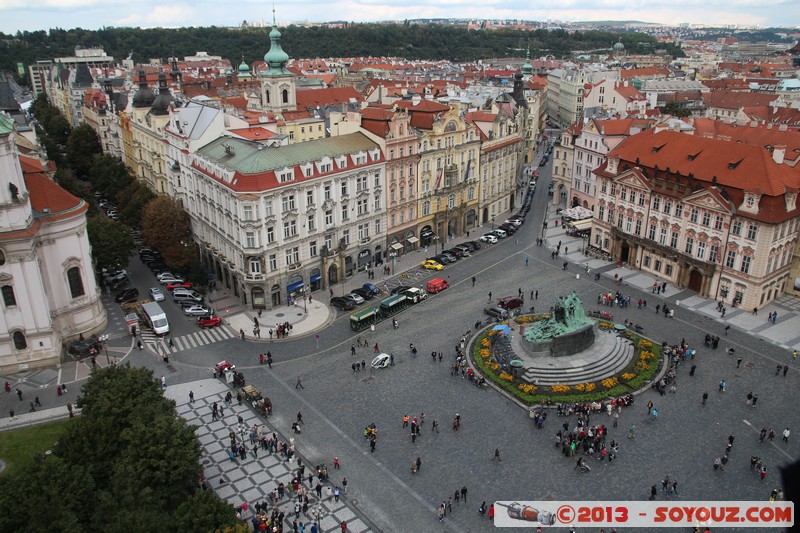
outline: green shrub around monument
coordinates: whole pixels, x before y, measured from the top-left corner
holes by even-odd
[[[527,405],[539,404],[549,401],[553,403],[575,403],[599,401],[626,395],[647,385],[659,370],[662,360],[662,351],[661,346],[633,332],[627,332],[626,337],[634,344],[635,352],[633,359],[626,369],[614,376],[595,382],[572,385],[537,386],[526,382],[501,369],[499,364],[492,359],[490,337],[499,333],[491,330],[484,330],[474,341],[472,350],[473,360],[477,369],[488,379]],[[521,323],[537,322],[549,318],[549,314],[519,316]],[[613,328],[613,324],[601,322],[597,325],[604,329]]]

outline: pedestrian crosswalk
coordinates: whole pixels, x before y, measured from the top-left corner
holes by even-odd
[[[165,336],[167,337],[159,337],[149,330],[141,330],[141,336],[142,342],[158,354],[168,353],[173,354],[182,351],[187,350],[237,337],[237,333],[224,324],[213,328],[205,328],[189,334],[177,337]],[[172,346],[170,347],[169,342],[171,338]]]

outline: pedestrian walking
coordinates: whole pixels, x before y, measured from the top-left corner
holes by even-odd
[[[421,464],[422,462],[420,457],[417,457],[415,461],[417,470],[418,472],[421,468]]]
[[[788,370],[789,367],[788,364],[786,365],[784,365],[783,372],[783,376],[786,377]]]
[[[741,362],[742,362],[742,358],[740,356],[737,360],[737,369],[740,368]]]
[[[463,486],[461,490],[461,498],[466,504],[467,500],[467,496],[468,490],[466,486]]]
[[[488,293],[488,302],[491,302],[492,300],[492,293],[490,290]]]
[[[706,391],[705,390],[702,396],[702,405],[706,405],[706,402],[708,398],[708,392]]]
[[[499,447],[495,449],[494,456],[494,460],[496,460],[500,462],[502,462],[502,457],[501,459]]]
[[[790,436],[790,430],[788,427],[783,431],[782,436],[782,441],[788,443],[788,440]]]
[[[474,287],[476,283],[476,277],[474,276],[473,275],[471,279],[472,281],[472,286]]]
[[[635,424],[630,426],[629,431],[628,438],[630,439],[634,439],[636,438],[635,433],[636,429]]]
[[[194,395],[193,391],[190,390],[189,393],[189,402],[190,404],[194,403]]]
[[[333,463],[334,469],[340,469],[340,464],[337,456],[333,458]]]
[[[304,389],[303,384],[302,386],[302,381],[300,377],[298,377],[296,383],[295,388],[298,389]]]

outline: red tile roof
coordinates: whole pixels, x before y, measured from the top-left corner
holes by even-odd
[[[800,131],[794,130],[780,131],[779,127],[767,127],[762,124],[749,123],[744,125],[730,124],[721,121],[705,118],[694,119],[693,125],[695,129],[696,135],[716,137],[721,135],[730,137],[733,142],[756,145],[765,148],[780,145],[786,146],[786,159],[792,161],[800,157]]]
[[[768,105],[777,98],[774,95],[748,92],[739,92],[719,90],[703,94],[703,98],[707,106],[717,108],[738,110],[747,107],[751,107]]]
[[[48,213],[52,216],[64,214],[82,207],[81,211],[85,210],[87,206],[83,200],[74,196],[50,179],[45,172],[40,161],[22,156],[19,161],[23,164],[24,157],[23,173],[27,188],[30,194],[30,200],[32,209],[40,213]]]
[[[620,79],[625,80],[630,80],[636,78],[666,78],[672,73],[666,66],[659,66],[658,67],[640,68],[636,69],[622,70],[620,72]]]
[[[371,106],[361,110],[361,126],[365,129],[381,137],[385,138],[390,130],[389,124],[394,114],[392,111],[383,107],[375,107]]]
[[[651,120],[626,118],[627,119],[620,119],[598,120],[596,122],[602,135],[611,136],[622,136],[631,135],[633,130],[643,130],[649,128],[653,125],[654,121]]]
[[[449,111],[449,106],[430,100],[421,99],[415,106],[413,100],[401,100],[394,103],[398,109],[405,109],[411,114],[411,125],[420,129],[432,129],[435,116],[441,113],[445,113]]]
[[[297,105],[298,109],[303,109],[319,107],[324,107],[327,105],[339,105],[343,103],[356,102],[361,102],[365,99],[361,94],[352,87],[330,87],[322,89],[315,89],[297,90],[296,95]]]
[[[254,140],[254,141],[267,139],[277,134],[275,133],[260,127],[250,127],[248,128],[242,128],[229,130],[230,133],[249,140]]]
[[[671,173],[679,172],[683,176],[693,175],[695,179],[711,183],[714,176],[718,185],[740,190],[759,190],[767,195],[776,196],[783,195],[786,188],[800,188],[800,172],[788,166],[775,163],[771,154],[759,146],[743,144],[732,145],[730,141],[705,138],[673,131],[665,130],[655,133],[650,129],[628,138],[612,151],[609,157],[615,156],[636,166],[652,169],[670,169]]]

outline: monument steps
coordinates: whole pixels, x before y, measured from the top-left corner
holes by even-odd
[[[612,343],[603,342],[601,346],[597,346],[602,353],[597,354],[589,364],[577,366],[561,365],[554,367],[545,364],[528,366],[521,378],[525,381],[543,386],[549,386],[558,384],[571,385],[594,382],[613,376],[624,370],[630,363],[635,353],[635,348],[632,342],[625,338],[614,335]],[[567,363],[566,358],[559,358],[561,363]]]

